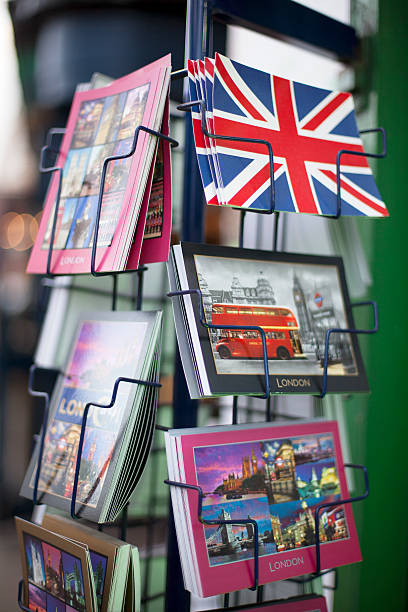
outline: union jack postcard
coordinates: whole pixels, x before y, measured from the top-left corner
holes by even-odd
[[[191,99],[202,99],[206,106],[206,125],[214,135],[237,138],[233,140],[205,137],[201,130],[199,108],[194,108],[193,119],[199,165],[202,175],[208,204],[226,205],[242,209],[265,210],[271,207],[271,169],[267,142],[271,145],[273,153],[274,191],[275,210],[334,216],[337,212],[337,158],[340,165],[340,215],[385,217],[389,214],[380,194],[367,159],[357,125],[352,93],[326,90],[273,75],[248,67],[216,53],[215,61],[203,63],[206,82],[206,88],[190,88]],[[239,138],[258,140],[263,142],[240,141]],[[194,66],[190,66],[189,71],[191,83]]]

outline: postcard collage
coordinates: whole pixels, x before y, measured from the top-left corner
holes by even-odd
[[[260,556],[302,548],[315,545],[315,508],[323,502],[334,502],[340,498],[340,484],[338,475],[332,433],[246,443],[240,443],[194,448],[194,456],[198,483],[204,495],[202,516],[206,519],[233,519],[252,518],[257,521],[259,532]],[[252,525],[205,526],[205,535],[210,567],[253,557],[254,534]],[[319,535],[320,542],[343,539],[349,537],[343,506],[335,506],[321,513]]]
[[[24,546],[28,571],[28,596],[30,609],[39,612],[86,612],[84,586],[80,560],[64,551],[34,537],[29,534],[24,533]],[[102,594],[106,567],[106,558],[93,552],[89,552],[96,571],[98,590]]]
[[[70,147],[64,167],[56,231],[54,244],[56,249],[79,249],[92,247],[92,243],[103,162],[109,156],[122,155],[131,151],[134,134],[134,126],[142,123],[149,90],[149,83],[132,90],[97,100],[85,101],[81,104]],[[132,158],[113,160],[108,165],[104,186],[98,242],[98,246],[110,246],[122,206]],[[49,248],[53,217],[51,213],[42,246],[43,250]]]

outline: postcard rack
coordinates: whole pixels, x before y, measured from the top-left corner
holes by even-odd
[[[189,0],[189,10],[187,14],[188,46],[186,57],[197,58],[211,54],[211,19],[214,14],[228,13],[231,21],[245,14],[251,19],[244,19],[244,23],[257,21],[255,1],[253,16],[246,2],[236,1],[233,8],[226,9],[223,2],[216,0],[210,2]],[[273,243],[273,250],[277,250],[279,221],[279,211],[275,211],[275,194],[273,149],[269,141],[211,134],[206,127],[206,108],[204,100],[196,100],[178,106],[178,110],[191,111],[194,106],[199,106],[202,131],[210,139],[257,142],[266,146],[268,150],[270,172],[270,192],[269,207],[264,210],[244,209],[240,215],[239,246],[243,246],[244,227],[246,212],[275,216]],[[144,131],[168,142],[175,148],[179,143],[166,134],[141,126],[135,132],[131,149],[128,153],[110,156],[104,159],[97,203],[90,271],[93,277],[111,275],[113,280],[112,290],[105,293],[112,296],[112,310],[116,310],[118,295],[118,273],[98,272],[96,263],[97,243],[107,165],[112,161],[131,157],[135,152],[140,131]],[[187,610],[189,605],[189,594],[184,590],[173,519],[169,528],[166,600],[166,610],[170,612]],[[201,292],[198,288],[185,291],[176,291],[166,294],[171,298],[186,295],[197,295],[200,324],[207,329],[254,330],[260,334],[262,341],[264,373],[264,394],[255,397],[266,400],[266,420],[270,421],[278,415],[271,410],[270,380],[265,331],[257,326],[236,326],[214,325],[206,322]],[[332,571],[337,578],[337,570],[328,569],[322,570],[319,525],[320,514],[325,508],[361,501],[369,495],[368,475],[365,466],[354,464],[344,464],[349,468],[363,472],[365,484],[364,491],[361,495],[317,505],[314,512],[315,530],[316,569],[313,575],[287,579],[291,582],[305,584]],[[254,531],[254,560],[253,583],[249,589],[257,592],[257,604],[264,602],[263,586],[259,586],[259,570],[258,525],[253,519],[223,521],[219,520],[207,520],[202,517],[202,507],[203,493],[199,486],[168,480],[164,480],[166,485],[197,491],[198,498],[198,520],[205,525],[236,524],[252,524]],[[47,152],[57,153],[53,146],[53,137],[64,133],[65,129],[53,128],[48,133],[46,144],[41,151],[40,173],[58,174],[57,198],[53,217],[47,261],[47,278],[44,284],[52,285],[52,261],[58,214],[63,168],[55,165],[48,167],[45,163]],[[114,382],[110,404],[87,403],[83,414],[71,503],[71,518],[78,518],[82,512],[77,510],[77,493],[82,451],[89,409],[91,405],[108,410],[114,405],[119,385],[123,383],[147,385],[153,387],[160,387],[159,383],[121,377]],[[197,403],[188,396],[180,361],[177,356],[175,378],[174,427],[196,426]],[[327,330],[324,348],[322,390],[318,397],[323,398],[327,391],[330,340],[332,335],[341,333],[356,334],[374,334],[378,329],[378,315],[376,303],[371,301],[357,302],[353,307],[372,306],[374,321],[371,329],[346,329],[334,328]],[[184,202],[183,240],[195,240],[201,234],[203,207],[196,181],[195,198]],[[34,389],[34,376],[37,366],[30,367],[28,388],[30,395],[44,399],[43,423],[33,493],[33,504],[39,504],[38,489],[49,404],[49,394]],[[338,219],[341,215],[341,157],[346,154],[361,155],[357,152],[342,150],[337,153],[336,164],[337,191],[336,196],[336,211],[327,218]],[[142,309],[144,272],[148,269],[142,266],[134,271],[137,276],[137,293],[134,298],[134,308],[138,310]],[[384,158],[387,150],[385,129],[375,128],[370,130],[361,130],[362,133],[378,132],[382,137],[382,151],[376,154],[367,152],[365,157]],[[189,163],[193,163],[194,148],[190,126],[186,125],[186,154]],[[186,168],[185,173],[185,194],[189,191],[197,175],[197,168],[191,175]],[[127,507],[122,511],[121,540],[127,540]],[[21,580],[18,587],[18,604],[21,610],[30,610],[23,603],[24,584]],[[233,396],[232,423],[238,423],[238,396]],[[172,80],[187,77],[187,70],[182,69],[172,73]],[[224,610],[229,608],[229,593],[224,594]],[[286,418],[300,418],[293,415],[281,415]],[[157,424],[155,429],[162,430],[168,429]],[[263,6],[262,17],[266,14]]]
[[[212,46],[212,20],[215,16],[222,21],[236,24],[256,30],[261,27],[263,33],[274,30],[310,42],[314,29],[308,28],[294,34],[290,23],[279,18],[279,10],[271,5],[269,10],[256,1],[250,5],[239,0],[232,5],[219,0],[188,2],[187,43],[186,58],[201,59],[205,56],[213,57]],[[277,251],[279,214],[275,209],[275,196],[273,150],[269,141],[240,138],[239,133],[233,137],[210,133],[207,128],[205,100],[199,99],[179,105],[178,110],[191,111],[198,106],[202,133],[210,139],[250,142],[256,141],[267,147],[270,167],[269,208],[260,211],[248,209],[241,210],[238,245],[242,248],[245,217],[247,212],[275,216],[273,242],[273,250]],[[192,168],[192,160],[195,156],[193,136],[190,126],[186,126],[186,137],[185,148],[189,166],[185,174],[185,221],[183,227],[183,240],[200,241],[200,232],[197,228],[197,220],[202,218],[202,202],[197,193],[201,184],[197,166]],[[168,566],[166,611],[189,609],[189,594],[183,591],[183,580],[177,554],[175,530],[173,525],[169,540],[169,562]],[[378,311],[376,302],[366,301],[352,304],[351,307],[372,307],[374,321],[371,328],[330,329],[326,332],[323,357],[323,374],[321,392],[317,397],[322,398],[327,394],[329,351],[332,336],[339,333],[358,334],[374,334],[378,329]],[[190,427],[195,425],[196,401],[189,399],[184,383],[180,381],[176,389],[177,401],[175,408],[175,427]],[[318,525],[320,513],[332,504],[320,504],[315,511],[315,534],[316,564],[315,573],[309,576],[287,579],[291,582],[305,584],[329,572],[334,572],[336,577],[334,589],[337,585],[337,570],[321,570],[321,555]],[[331,215],[324,215],[330,219],[339,219],[341,215],[341,192],[342,188],[341,161],[343,155],[356,153],[345,149],[338,152],[336,160],[336,208]],[[266,420],[270,420],[278,415],[272,413],[268,382],[269,374],[265,337],[261,330],[256,328],[262,339],[264,371],[264,385],[266,404]],[[172,298],[185,295],[195,295],[198,301],[199,319],[202,326],[216,329],[220,327],[208,323],[205,319],[201,292],[198,288],[187,291],[173,291],[167,295]],[[361,501],[368,496],[369,490],[367,470],[363,465],[345,464],[346,467],[363,471],[365,483],[364,491],[361,495],[342,500],[333,505]],[[360,134],[377,133],[382,137],[382,148],[380,153],[367,153],[365,157],[379,159],[385,157],[387,152],[386,133],[382,127],[366,130],[360,130]],[[340,50],[334,47],[342,40],[342,34],[326,38],[334,52],[343,57],[354,58],[354,47]],[[166,484],[196,490],[199,497],[198,518],[204,524],[201,514],[202,494],[197,486],[166,480]],[[232,423],[237,423],[238,396],[233,396]],[[251,590],[258,586],[258,560],[254,554],[254,583]],[[257,604],[263,601],[263,587],[257,587]],[[224,595],[224,608],[229,609],[229,593]],[[348,27],[348,35],[356,32]],[[186,413],[195,415],[188,419]],[[237,329],[233,325],[228,329]],[[177,367],[181,368],[179,359]]]

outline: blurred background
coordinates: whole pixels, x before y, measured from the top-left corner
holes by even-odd
[[[370,396],[326,398],[323,402],[308,398],[276,398],[275,409],[279,414],[335,417],[340,422],[345,460],[368,465],[371,482],[370,498],[354,508],[364,560],[363,564],[339,569],[337,589],[332,591],[331,577],[306,589],[325,593],[334,611],[405,610],[407,605],[406,434],[408,424],[405,396],[407,298],[405,236],[407,222],[405,152],[407,97],[408,8],[405,1],[392,0],[305,0],[300,3],[356,29],[359,43],[351,60],[323,51],[325,31],[316,32],[323,42],[312,49],[278,32],[272,37],[234,25],[214,22],[214,50],[225,52],[233,59],[286,77],[323,87],[354,92],[360,130],[381,125],[387,129],[389,155],[372,166],[391,217],[385,220],[341,219],[337,222],[283,215],[279,248],[292,251],[343,255],[352,299],[376,299],[379,305],[380,332],[361,341],[371,389]],[[29,252],[36,235],[48,178],[38,172],[39,153],[49,127],[64,127],[75,87],[96,72],[119,77],[171,51],[174,71],[184,67],[186,6],[185,0],[111,1],[53,0],[1,0],[0,7],[0,397],[0,565],[1,610],[17,610],[16,593],[21,571],[12,515],[31,516],[32,505],[18,494],[41,420],[41,404],[27,393],[28,370],[33,361],[51,370],[35,383],[51,391],[57,369],[63,365],[77,313],[82,310],[109,309],[111,280],[82,277],[48,280],[24,274]],[[139,546],[143,560],[142,593],[145,611],[164,611],[167,562],[168,492],[163,484],[166,473],[162,434],[158,433],[147,469],[131,504],[129,540]],[[161,392],[158,422],[171,426],[175,345],[165,266],[153,264],[146,273],[144,309],[162,308],[165,312]],[[178,241],[182,232],[184,156],[184,117],[175,107],[183,98],[183,81],[174,81],[171,91],[171,133],[182,145],[173,151],[173,241]],[[239,215],[234,211],[205,208],[203,237],[208,242],[237,245]],[[245,229],[245,247],[272,248],[273,222],[248,214]],[[198,415],[199,424],[227,422],[231,419],[231,400],[202,402]],[[240,403],[240,421],[263,420],[264,414],[261,400],[243,399]],[[133,275],[121,276],[119,309],[132,309]],[[269,587],[268,597],[289,596],[303,591],[298,585],[284,583]],[[220,599],[191,602],[191,610],[218,607]],[[380,150],[375,138],[364,140],[367,150]],[[251,593],[242,593],[233,600],[242,603],[253,600]],[[369,316],[361,312],[356,323],[371,326]],[[349,479],[351,492],[361,491],[362,482]],[[293,0],[281,0],[282,11]],[[109,531],[118,536],[115,525]]]

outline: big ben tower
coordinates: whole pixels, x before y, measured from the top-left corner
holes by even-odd
[[[258,470],[257,461],[257,459],[253,448],[252,451],[251,461],[252,469],[252,474],[257,474]]]
[[[308,334],[312,333],[312,328],[309,314],[304,293],[298,278],[295,272],[293,280],[293,295],[297,310],[297,314],[300,328],[302,334]]]

